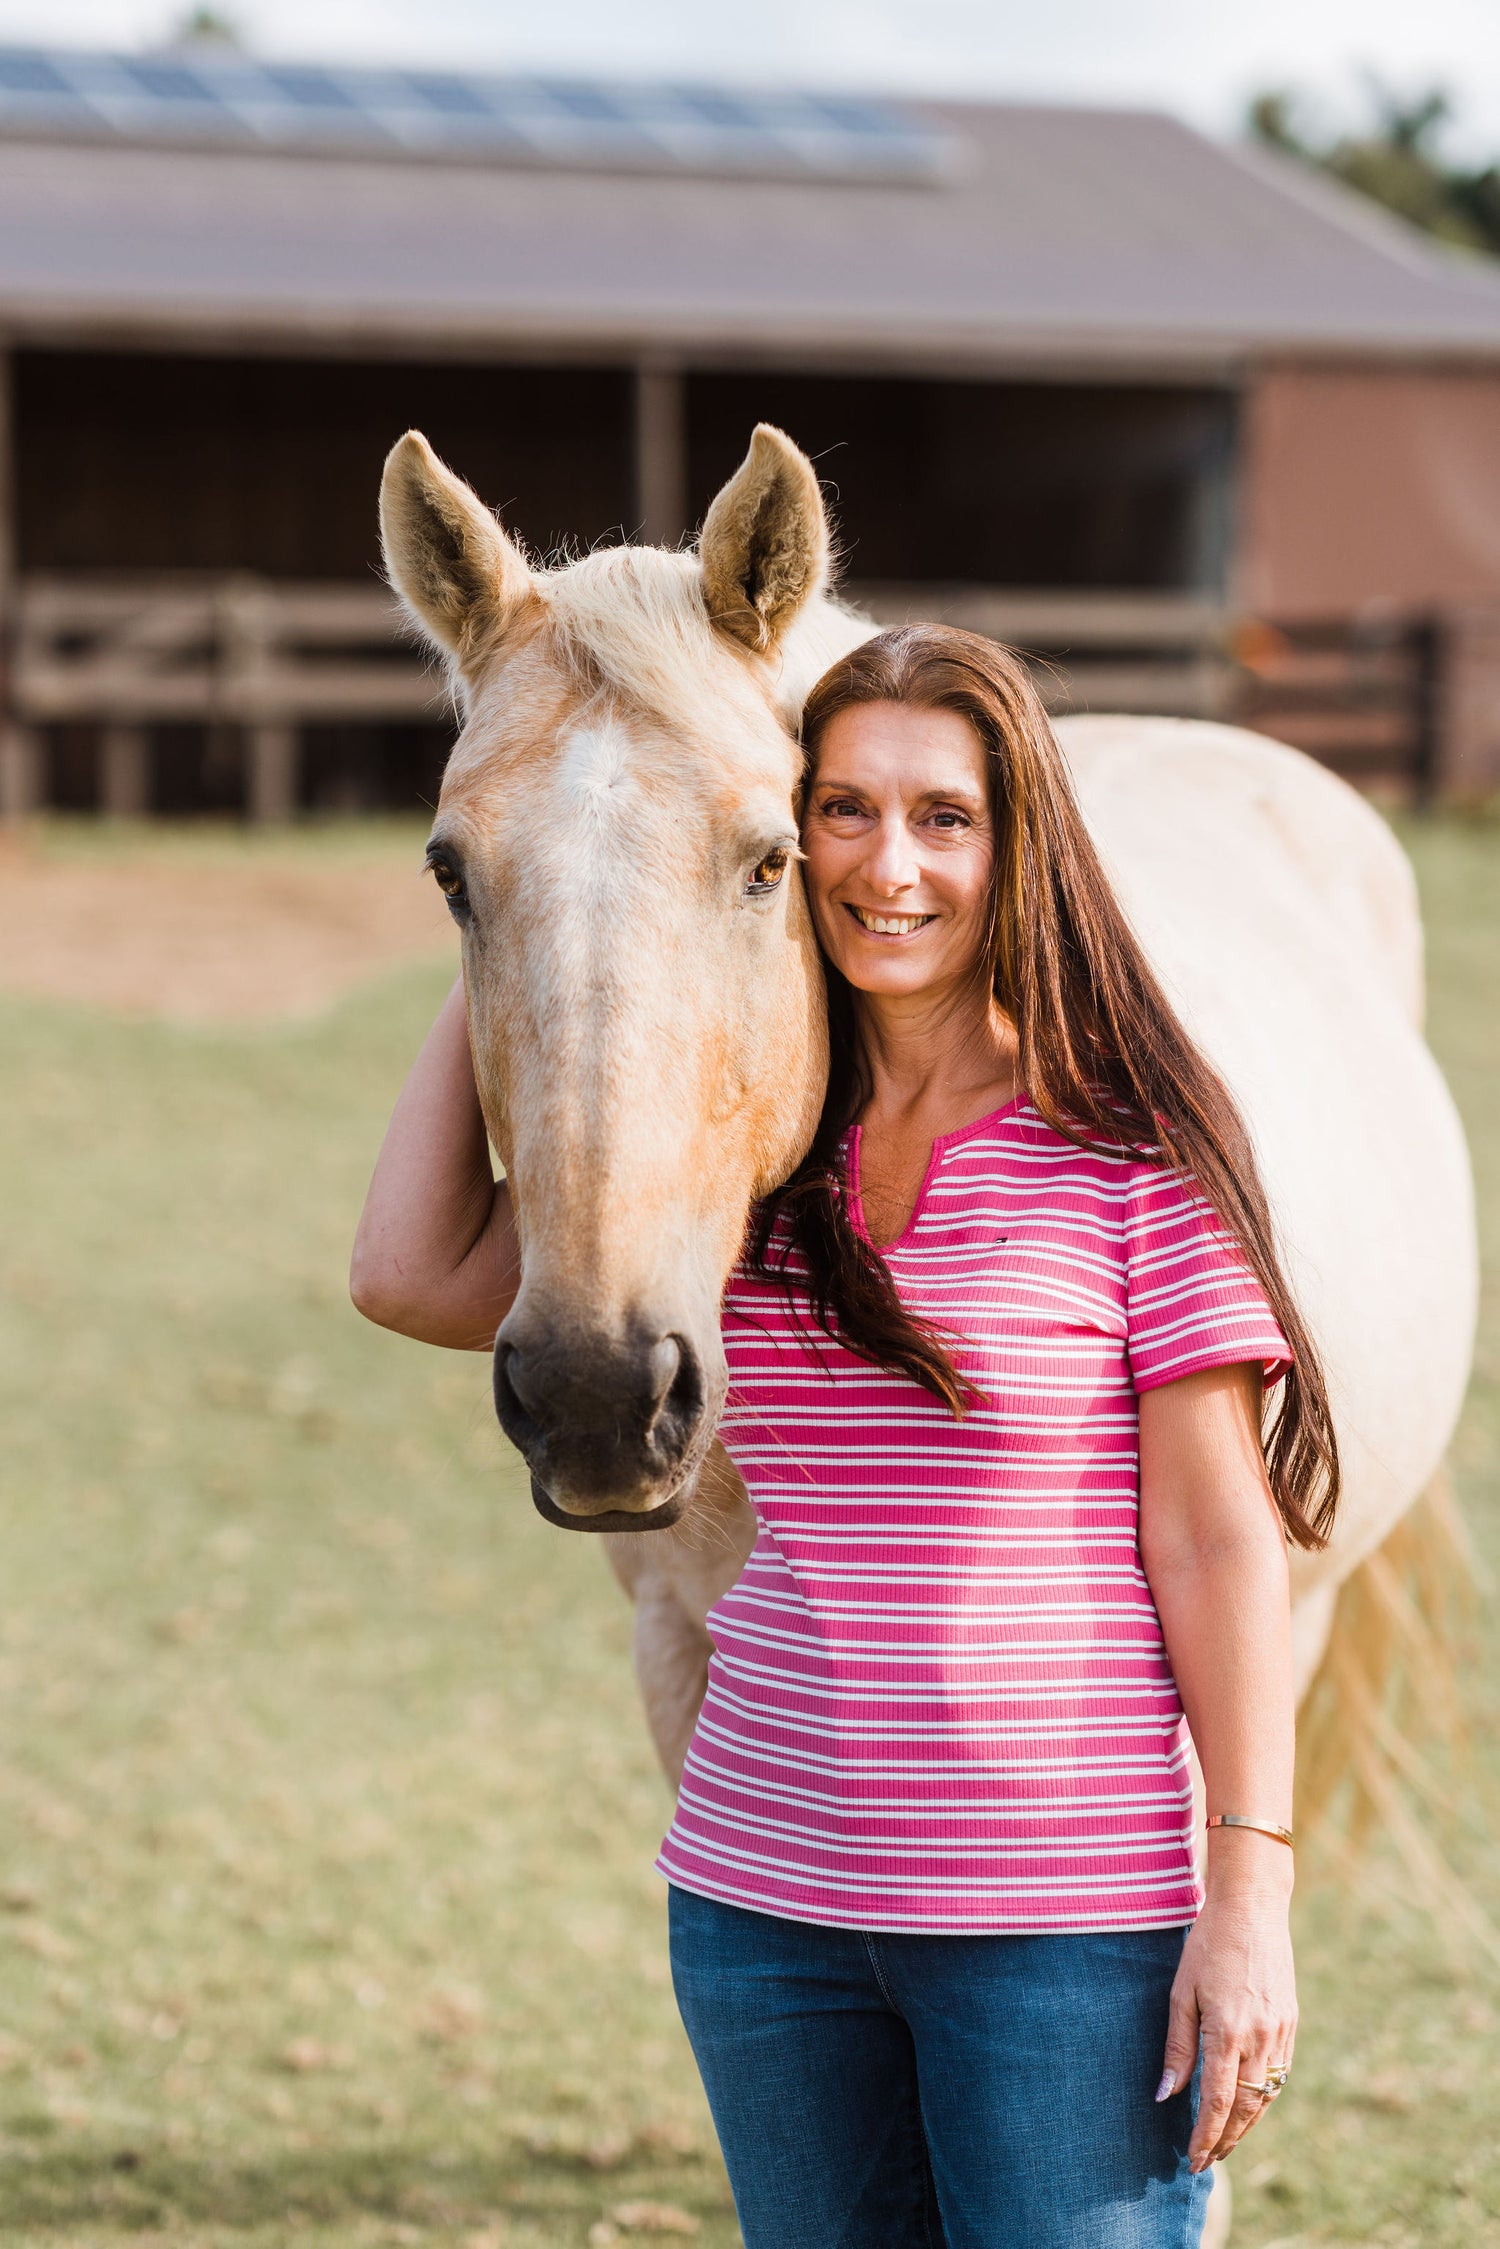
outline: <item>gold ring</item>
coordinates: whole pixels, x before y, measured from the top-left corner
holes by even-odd
[[[1266,2101],[1274,2100],[1283,2091],[1290,2074],[1290,2065],[1271,2065],[1267,2068],[1265,2081],[1260,2083],[1239,2079],[1235,2082],[1240,2088],[1253,2092]]]

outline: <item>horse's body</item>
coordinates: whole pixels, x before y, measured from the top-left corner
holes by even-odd
[[[618,548],[539,574],[417,438],[404,440],[389,463],[382,505],[391,575],[426,631],[455,658],[469,720],[446,777],[436,830],[466,865],[474,911],[464,939],[471,1036],[485,1113],[513,1185],[522,1237],[523,1289],[496,1342],[496,1406],[531,1464],[536,1502],[554,1522],[610,1532],[611,1561],[637,1604],[637,1671],[662,1764],[676,1776],[705,1682],[708,1607],[736,1576],[753,1538],[749,1503],[713,1435],[724,1379],[716,1307],[752,1201],[800,1159],[820,1103],[826,1058],[815,944],[793,872],[769,905],[744,877],[776,835],[795,834],[796,714],[818,672],[872,630],[826,597],[827,530],[808,464],[777,433],[760,430],[744,467],[709,512],[698,557]],[[1078,718],[1059,728],[1090,829],[1158,975],[1239,1099],[1259,1151],[1295,1289],[1326,1360],[1347,1481],[1337,1528],[1326,1553],[1293,1556],[1299,1690],[1305,1688],[1328,1641],[1336,1591],[1422,1494],[1447,1448],[1467,1376],[1477,1289],[1471,1182],[1458,1118],[1421,1036],[1422,938],[1410,869],[1387,827],[1356,794],[1301,754],[1232,727],[1154,719]]]

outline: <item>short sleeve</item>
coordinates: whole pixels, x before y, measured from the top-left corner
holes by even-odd
[[[1127,1277],[1127,1351],[1134,1388],[1141,1393],[1209,1368],[1260,1361],[1268,1389],[1286,1374],[1294,1361],[1291,1349],[1244,1254],[1200,1194],[1191,1175],[1158,1165],[1141,1165],[1131,1184],[1125,1226]]]

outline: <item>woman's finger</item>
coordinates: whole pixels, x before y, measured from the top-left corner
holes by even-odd
[[[1189,2146],[1189,2168],[1196,2173],[1208,2166],[1222,2138],[1237,2097],[1237,2078],[1240,2073],[1238,2040],[1229,2041],[1206,2033],[1203,2040],[1203,2057],[1198,2112]]]
[[[1273,2066],[1289,2065],[1293,2032],[1290,2025],[1282,2024],[1272,2032],[1244,2041],[1237,2071],[1236,2098],[1219,2140],[1212,2152],[1211,2161],[1221,2161],[1259,2120],[1271,2104],[1271,2098],[1253,2089],[1269,2082],[1269,2071]]]
[[[1210,2160],[1214,2162],[1223,2160],[1254,2125],[1258,2122],[1269,2102],[1262,2096],[1242,2085],[1237,2088],[1234,2103],[1219,2139],[1211,2153]]]
[[[1197,2059],[1199,2032],[1199,2012],[1196,1994],[1190,1982],[1176,1982],[1171,1993],[1168,2031],[1164,2049],[1163,2072],[1155,2097],[1158,2102],[1164,2101],[1185,2089],[1190,2082]]]

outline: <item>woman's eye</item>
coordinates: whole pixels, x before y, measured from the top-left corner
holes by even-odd
[[[944,809],[931,814],[931,824],[950,830],[955,830],[967,827],[969,823],[965,816],[958,812]]]
[[[776,889],[783,877],[790,858],[790,852],[784,847],[776,847],[767,853],[754,869],[747,887],[751,895],[764,895]]]
[[[825,803],[822,809],[825,817],[834,818],[855,818],[860,816],[863,808],[854,800],[834,799]]]

